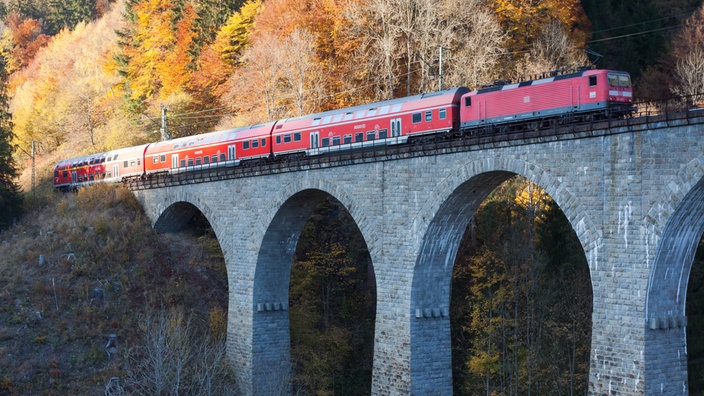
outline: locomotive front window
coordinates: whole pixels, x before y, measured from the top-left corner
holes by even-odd
[[[613,87],[615,87],[619,86],[619,80],[618,75],[611,73],[609,73],[608,76],[609,85]]]
[[[626,87],[630,87],[631,85],[630,77],[627,75],[619,75],[619,86]]]

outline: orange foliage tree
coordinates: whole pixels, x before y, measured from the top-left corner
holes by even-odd
[[[144,105],[165,100],[172,96],[184,93],[191,74],[191,67],[193,63],[193,55],[188,51],[195,35],[193,28],[196,14],[191,4],[182,1],[174,3],[166,0],[143,0],[130,2],[127,7],[127,26],[120,33],[122,38],[121,53],[116,57],[119,69],[124,79],[124,87],[132,109],[137,112],[142,111]]]

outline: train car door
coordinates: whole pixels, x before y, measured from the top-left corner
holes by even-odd
[[[401,136],[401,118],[396,118],[391,120],[391,136],[393,137],[397,137]]]
[[[72,173],[72,184],[76,184],[77,182],[77,172],[75,171],[70,172]]]
[[[119,176],[119,165],[117,164],[113,164],[113,176],[114,178],[118,178]]]
[[[319,132],[314,132],[310,134],[310,148],[313,149],[317,149],[319,146]]]
[[[236,147],[235,145],[232,145],[228,146],[228,160],[236,160]]]
[[[172,169],[174,169],[178,168],[179,162],[179,155],[177,154],[172,154]]]

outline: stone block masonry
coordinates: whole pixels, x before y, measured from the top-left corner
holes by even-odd
[[[685,311],[686,286],[696,246],[704,231],[704,125],[661,126],[617,129],[594,137],[425,156],[145,190],[134,191],[157,230],[177,230],[196,209],[202,212],[212,225],[225,255],[229,285],[228,354],[237,377],[238,395],[266,395],[291,392],[287,381],[291,372],[288,319],[288,288],[292,257],[303,225],[317,204],[331,196],[345,205],[368,245],[378,287],[372,395],[452,394],[449,318],[450,283],[453,262],[465,227],[486,195],[511,176],[522,175],[542,186],[561,207],[577,234],[589,263],[594,298],[589,392],[596,395],[687,394]]]

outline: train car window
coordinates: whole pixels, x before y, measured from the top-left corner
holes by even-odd
[[[365,114],[365,110],[360,110],[355,113],[355,118],[363,118]]]
[[[367,131],[366,135],[366,139],[367,141],[371,141],[375,140],[375,131]]]
[[[323,124],[331,123],[330,122],[332,118],[332,116],[325,116],[322,121]]]
[[[184,159],[180,160],[180,167],[186,167],[186,161],[187,160]]]
[[[354,116],[355,115],[351,112],[347,112],[344,117],[344,120],[351,120]]]
[[[278,135],[276,137],[276,144],[281,144],[281,137],[282,136]]]
[[[212,155],[212,163],[217,163],[218,161],[218,156],[216,155]]]
[[[379,130],[379,139],[386,139],[388,136],[388,129],[384,128]]]
[[[261,141],[261,145],[262,147],[266,147],[266,138],[261,138],[260,141]]]
[[[322,147],[329,147],[330,145],[330,138],[323,138],[322,141]]]
[[[465,98],[465,107],[470,107],[472,102],[471,97],[472,96],[468,96],[466,97]]]
[[[343,114],[339,113],[341,114],[336,114],[333,119],[333,122],[338,122],[342,120],[342,118]]]
[[[321,118],[319,117],[316,118],[315,117],[312,123],[312,126],[318,126],[320,124],[321,120]]]
[[[113,160],[117,160],[119,156],[119,154],[115,154],[113,158]]]
[[[244,141],[242,144],[243,150],[245,150],[249,149],[250,146],[250,142],[248,141]]]
[[[188,144],[189,147],[194,145],[194,142],[192,141],[191,140]]]
[[[153,159],[153,164],[155,164],[159,163],[159,159],[158,156],[154,156]]]
[[[344,144],[351,144],[352,142],[352,135],[345,135],[343,141]]]
[[[89,180],[92,181],[96,180],[95,179],[94,174],[90,174],[89,176]]]
[[[134,160],[130,162],[130,166],[133,167],[135,166],[135,161]]]
[[[426,111],[425,114],[425,121],[432,121],[432,111]]]
[[[141,165],[141,159],[138,159],[137,161],[137,165]]]
[[[336,136],[332,138],[332,142],[333,146],[336,146],[341,144],[341,140],[339,136]]]
[[[189,168],[190,167],[194,166],[194,160],[193,158],[189,158],[187,159],[188,163]]]
[[[364,134],[363,132],[359,132],[355,134],[355,142],[363,142],[364,138]]]
[[[439,119],[444,120],[442,119],[446,119],[446,109],[442,108],[444,109],[439,109]]]
[[[389,111],[389,106],[387,105],[383,106],[379,109],[379,114],[387,114]]]
[[[202,159],[201,157],[197,157],[195,163],[196,161],[196,165],[198,166],[202,165]]]
[[[284,137],[284,143],[290,143],[291,141],[291,135],[289,134],[285,134]]]
[[[415,123],[420,123],[422,120],[422,114],[420,113],[414,113],[412,116],[412,121],[415,125]]]
[[[295,132],[293,136],[294,137],[294,141],[300,141],[302,140],[302,136],[300,132]]]
[[[207,165],[210,163],[210,157],[208,156],[204,156],[203,158],[203,162],[206,166]]]
[[[595,76],[589,76],[589,86],[592,87],[597,85],[597,76],[593,75]]]
[[[64,171],[63,170],[62,175],[64,178],[68,177],[68,171]]]
[[[257,139],[253,139],[251,142],[251,146],[254,150],[254,148],[258,148],[259,146],[259,141]]]
[[[123,163],[123,167],[126,168],[128,167],[128,161],[124,161]]]
[[[220,162],[225,162],[226,160],[226,154],[222,153],[221,155],[220,153]]]
[[[166,155],[161,155],[160,157],[160,161],[162,162],[166,162]]]

